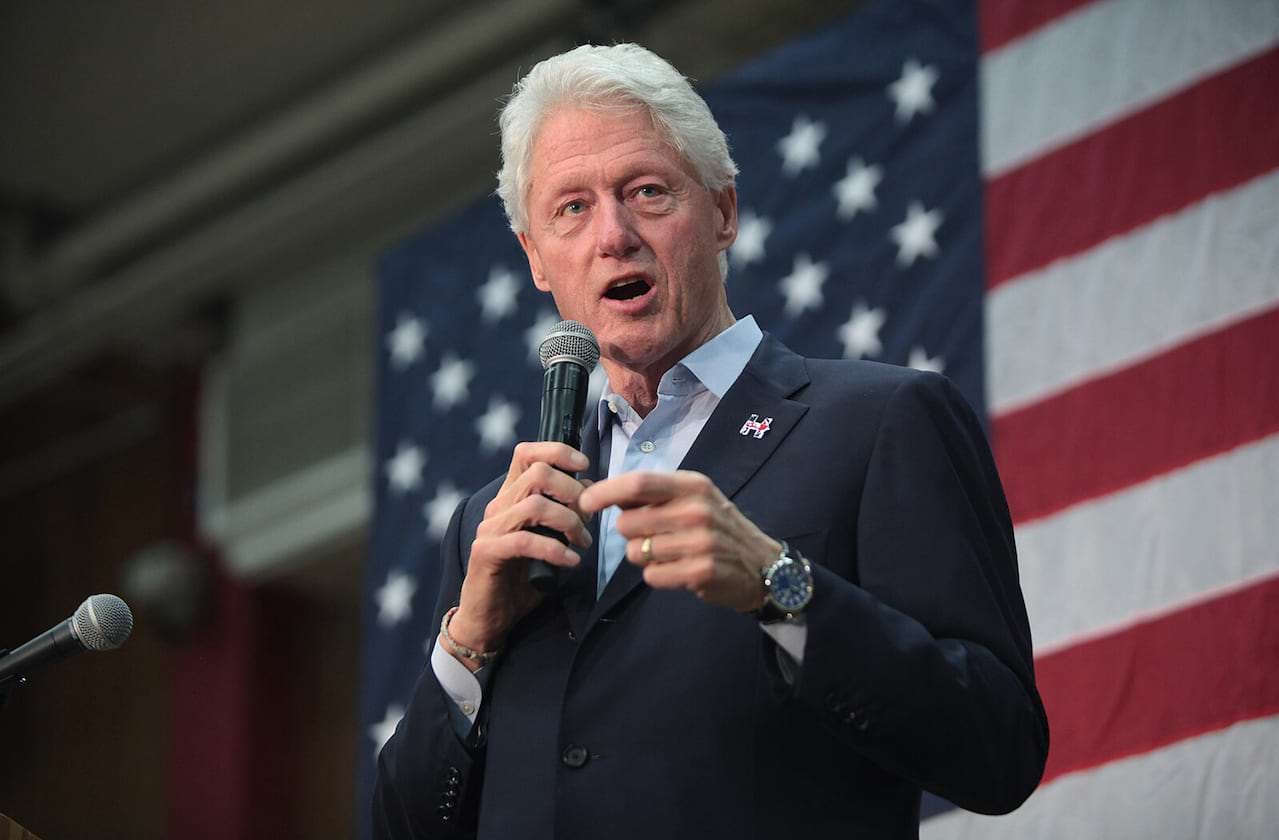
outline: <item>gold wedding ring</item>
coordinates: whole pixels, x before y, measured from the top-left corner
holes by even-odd
[[[646,536],[641,544],[641,560],[644,565],[651,563],[653,558],[652,551],[652,536]]]

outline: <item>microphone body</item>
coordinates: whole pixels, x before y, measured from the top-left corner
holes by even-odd
[[[0,683],[15,677],[24,677],[34,670],[44,665],[59,661],[86,650],[72,630],[72,621],[67,619],[19,647],[0,659]]]
[[[554,441],[563,442],[575,449],[581,449],[581,426],[584,418],[586,398],[589,388],[589,372],[577,364],[570,362],[559,362],[548,367],[544,374],[538,441]]]
[[[562,321],[554,327],[543,341],[540,354],[544,368],[543,386],[538,441],[561,442],[581,451],[581,429],[584,418],[590,375],[599,359],[598,343],[588,328],[574,321]],[[529,559],[529,584],[544,594],[555,590],[558,575],[556,567],[537,559]],[[529,530],[568,543],[563,534],[538,525]]]
[[[85,600],[72,616],[0,658],[0,685],[11,679],[21,679],[40,667],[88,650],[109,650],[120,646],[127,638],[133,627],[132,614],[124,601],[113,595],[95,595]]]

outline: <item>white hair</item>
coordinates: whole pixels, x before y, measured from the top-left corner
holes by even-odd
[[[555,106],[568,106],[603,111],[644,109],[668,144],[693,167],[702,185],[713,192],[733,185],[738,169],[730,155],[727,140],[704,100],[695,92],[687,80],[673,65],[636,43],[610,46],[585,45],[537,63],[515,86],[500,115],[502,165],[498,175],[498,192],[512,230],[517,234],[528,230],[526,202],[533,144],[541,122]],[[727,260],[721,251],[721,274],[726,274]]]

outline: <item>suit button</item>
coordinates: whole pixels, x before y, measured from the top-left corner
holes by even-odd
[[[590,759],[589,752],[586,747],[578,745],[570,745],[564,751],[562,757],[562,762],[567,766],[571,768],[576,769],[583,767]]]

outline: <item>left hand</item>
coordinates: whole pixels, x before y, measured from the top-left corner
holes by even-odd
[[[765,534],[730,502],[705,475],[687,470],[670,473],[634,472],[596,483],[582,493],[578,502],[583,513],[592,514],[614,504],[623,509],[617,521],[617,529],[627,540],[626,559],[642,567],[644,581],[656,589],[687,589],[706,602],[746,612],[762,607],[764,592],[760,572],[778,558],[782,545]],[[646,560],[642,551],[645,538],[650,538],[650,556]]]

